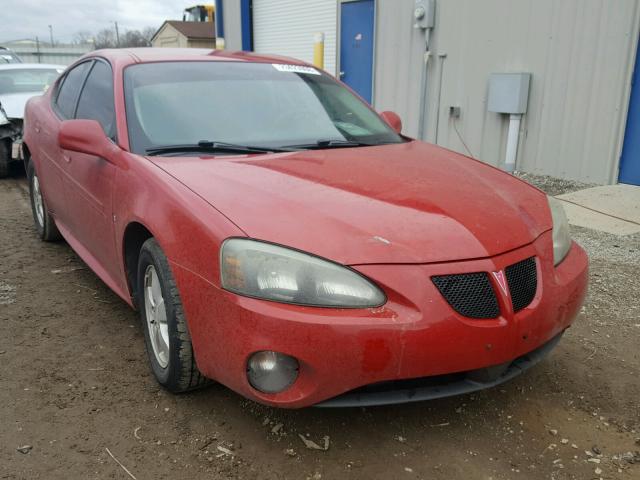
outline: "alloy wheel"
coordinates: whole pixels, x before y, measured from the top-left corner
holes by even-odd
[[[34,205],[36,214],[36,218],[39,224],[42,228],[44,225],[44,204],[38,178],[36,174],[34,174],[32,182],[33,182],[33,186],[32,191]]]
[[[145,272],[144,281],[144,292],[146,323],[153,352],[156,360],[161,368],[166,368],[169,362],[169,353],[170,355],[168,324],[164,298],[163,297],[159,278],[154,265],[148,265]]]

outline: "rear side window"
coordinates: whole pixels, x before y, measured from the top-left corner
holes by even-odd
[[[87,71],[91,64],[91,62],[85,62],[71,69],[66,75],[60,88],[55,102],[58,110],[63,117],[67,119],[73,118],[78,95]]]
[[[115,133],[115,117],[113,84],[113,80],[111,68],[105,63],[100,61],[96,61],[86,81],[80,96],[75,117],[79,119],[89,119],[98,121],[108,137],[113,137]]]

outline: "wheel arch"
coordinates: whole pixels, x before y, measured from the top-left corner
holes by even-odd
[[[124,269],[128,288],[134,308],[138,309],[137,299],[138,295],[137,288],[137,270],[141,247],[148,238],[157,238],[151,231],[151,230],[141,223],[137,221],[132,221],[125,228],[122,241],[122,252],[124,265]]]
[[[26,144],[23,139],[22,147],[21,145],[22,150],[23,162],[25,170],[25,172],[27,171],[29,162],[31,161],[31,153],[29,148],[27,144]]]

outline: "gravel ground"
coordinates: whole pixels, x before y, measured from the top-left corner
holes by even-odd
[[[516,172],[515,175],[542,190],[549,195],[555,196],[597,186],[596,184],[589,184],[571,180],[557,178],[549,176],[538,175],[522,172]]]
[[[537,367],[499,388],[444,400],[381,408],[277,410],[250,402],[219,385],[176,397],[159,388],[149,373],[137,316],[89,271],[65,243],[44,244],[35,239],[23,176],[0,181],[0,322],[4,329],[0,339],[0,479],[116,479],[187,478],[228,479],[557,479],[640,479],[640,348],[639,236],[619,237],[576,228],[572,232],[591,257],[591,288],[586,305],[557,348]],[[578,186],[573,183],[526,175],[526,179],[555,195]],[[308,449],[299,435],[322,445],[328,437],[328,450]]]
[[[610,261],[616,263],[626,263],[640,265],[640,234],[620,236],[580,227],[572,226],[571,231],[575,240],[583,246],[588,253],[591,261],[599,260]],[[517,171],[516,176],[539,188],[549,195],[556,196],[596,186],[592,184],[588,184],[570,180],[560,179],[548,176],[534,175]]]
[[[572,237],[588,252],[590,263],[590,288],[588,301],[583,308],[583,313],[587,314],[591,313],[598,318],[593,321],[594,326],[605,330],[614,328],[636,340],[637,345],[640,338],[640,302],[638,298],[640,294],[640,234],[620,236],[586,228],[571,226]],[[543,176],[519,173],[518,176],[551,195],[559,195],[594,186],[595,185]],[[580,337],[584,345],[592,344],[594,349],[599,348],[589,337]],[[610,318],[599,318],[603,313]],[[593,332],[601,333],[594,327]],[[615,353],[615,349],[605,351]],[[621,319],[628,319],[628,321],[618,321]],[[605,334],[609,339],[611,334]]]

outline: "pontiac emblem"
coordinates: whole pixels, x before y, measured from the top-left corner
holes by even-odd
[[[505,296],[508,296],[508,289],[507,282],[505,274],[503,270],[499,270],[501,271],[491,272],[494,277],[497,283],[500,287],[502,291]]]

